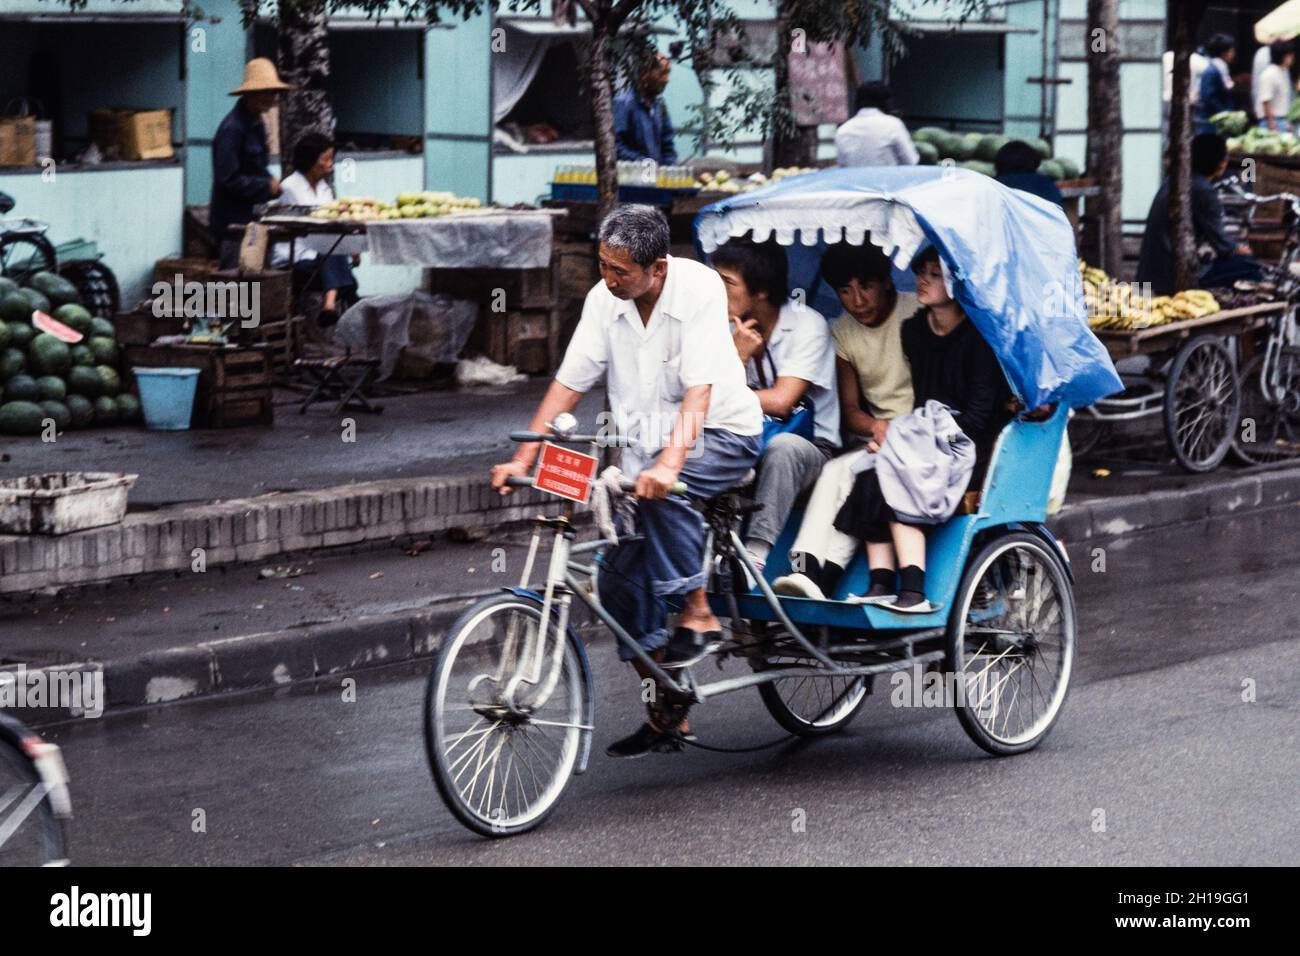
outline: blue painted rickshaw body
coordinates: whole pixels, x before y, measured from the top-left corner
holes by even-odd
[[[807,300],[830,316],[839,304],[817,274],[821,256],[830,242],[875,243],[894,261],[896,283],[905,286],[910,258],[927,245],[937,247],[953,294],[997,356],[1011,386],[1026,408],[1055,404],[1055,411],[1042,422],[1016,418],[1005,427],[993,449],[977,513],[955,515],[929,532],[927,550],[927,597],[938,609],[922,616],[844,602],[846,597],[867,591],[869,571],[863,554],[847,569],[830,601],[781,597],[782,608],[796,624],[873,631],[914,631],[946,626],[976,540],[1010,530],[1029,530],[1066,557],[1042,524],[1070,407],[1084,406],[1123,387],[1105,350],[1088,328],[1072,228],[1058,207],[967,170],[929,167],[832,169],[795,177],[706,206],[695,220],[697,243],[703,253],[744,234],[787,245],[791,288],[806,290]],[[788,554],[803,515],[799,510],[790,516],[763,572],[769,582],[789,572]],[[742,616],[756,621],[777,619],[763,596],[756,591],[738,598]],[[714,594],[715,612],[727,614],[725,598]]]

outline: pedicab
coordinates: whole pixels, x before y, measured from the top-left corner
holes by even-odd
[[[556,517],[538,517],[520,583],[469,608],[446,634],[428,681],[424,712],[425,747],[438,791],[459,822],[484,836],[507,836],[533,829],[553,810],[571,779],[587,769],[595,723],[593,678],[586,647],[569,617],[575,598],[645,666],[670,700],[697,706],[723,694],[755,688],[778,725],[790,734],[813,738],[843,729],[860,709],[878,677],[902,670],[935,670],[957,691],[947,699],[971,740],[993,755],[1019,754],[1041,743],[1061,712],[1075,660],[1077,623],[1069,558],[1044,525],[1049,489],[1070,408],[1085,406],[1122,388],[1106,351],[1089,330],[1071,227],[1057,207],[967,170],[938,167],[837,169],[802,175],[707,206],[696,219],[697,244],[705,255],[739,235],[787,245],[791,286],[815,304],[834,294],[815,285],[819,258],[829,243],[871,241],[891,258],[900,284],[910,281],[909,263],[927,245],[936,245],[954,296],[997,356],[1023,411],[1010,419],[995,444],[982,488],[966,495],[967,506],[928,535],[926,596],[936,609],[918,616],[845,600],[866,590],[869,569],[860,555],[828,600],[777,596],[770,583],[789,570],[787,553],[802,514],[792,514],[761,573],[742,544],[741,525],[753,506],[739,488],[695,503],[707,530],[703,568],[710,574],[709,601],[723,624],[724,639],[687,666],[666,669],[648,656],[601,604],[595,584],[607,538],[579,542],[572,502]],[[565,446],[618,446],[621,437],[577,433],[571,415],[542,434],[515,432],[510,438]],[[727,657],[743,663],[740,674],[713,678],[709,669]],[[539,563],[539,547],[550,537],[550,561]],[[513,486],[532,486],[533,478],[510,478]]]

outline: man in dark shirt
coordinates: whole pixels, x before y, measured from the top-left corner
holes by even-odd
[[[618,94],[614,102],[614,121],[617,157],[623,161],[637,161],[649,158],[659,165],[674,165],[677,159],[674,141],[674,129],[661,95],[667,85],[672,64],[666,55],[659,53],[649,67],[639,76],[634,89],[630,88]]]
[[[222,268],[233,268],[238,262],[239,240],[228,235],[228,226],[247,224],[252,218],[254,205],[266,202],[280,194],[280,181],[268,172],[269,155],[266,132],[262,116],[275,105],[279,91],[292,89],[279,79],[275,66],[269,59],[257,58],[246,64],[244,82],[230,93],[241,98],[219,125],[212,144],[213,180],[210,209],[210,231],[219,248]]]
[[[1250,256],[1249,246],[1235,243],[1225,230],[1221,203],[1211,180],[1221,176],[1226,169],[1227,153],[1225,141],[1217,134],[1205,133],[1193,138],[1191,163],[1192,169],[1191,198],[1194,234],[1197,245],[1208,244],[1214,252],[1214,261],[1200,272],[1200,286],[1204,288],[1227,285],[1239,278],[1258,278],[1259,265]],[[1157,193],[1150,208],[1142,241],[1136,278],[1139,283],[1150,283],[1152,295],[1170,295],[1175,292],[1170,194],[1171,183],[1167,178]]]
[[[1008,187],[1035,195],[1054,203],[1064,209],[1063,198],[1055,182],[1048,176],[1038,172],[1041,161],[1039,153],[1029,144],[1019,140],[1013,140],[1000,148],[994,159],[997,180]]]

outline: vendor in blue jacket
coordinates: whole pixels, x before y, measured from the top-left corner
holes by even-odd
[[[254,206],[280,196],[280,180],[270,173],[267,135],[263,117],[276,103],[279,92],[293,88],[280,80],[274,64],[267,58],[257,58],[246,63],[244,82],[230,93],[240,99],[219,125],[212,143],[213,184],[211,193],[209,231],[218,248],[222,268],[232,268],[238,263],[239,239],[229,236],[229,226],[246,224],[252,220]]]
[[[672,63],[666,55],[659,52],[637,78],[634,86],[619,93],[614,99],[614,126],[617,156],[620,161],[652,160],[659,165],[674,165],[678,159],[674,143],[674,129],[662,96],[668,83]]]

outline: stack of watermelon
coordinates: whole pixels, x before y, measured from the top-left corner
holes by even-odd
[[[923,127],[912,133],[913,142],[917,149],[923,165],[933,165],[945,160],[951,160],[957,165],[991,176],[995,173],[994,160],[1001,147],[1012,140],[1019,139],[1033,147],[1042,159],[1038,171],[1054,180],[1077,179],[1081,173],[1078,164],[1065,157],[1051,158],[1051,147],[1045,140],[975,132],[960,133],[933,127]]]
[[[119,368],[120,356],[113,325],[105,318],[92,316],[80,301],[77,288],[61,276],[40,271],[32,276],[24,289],[11,279],[0,277],[0,434],[31,435],[42,433],[46,419],[53,419],[58,430],[141,421],[139,398],[123,389]]]

